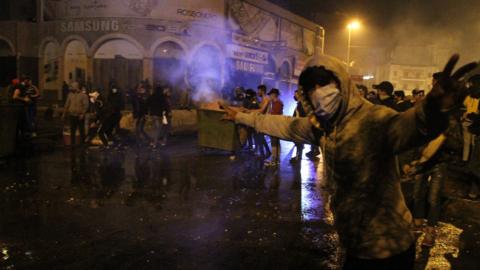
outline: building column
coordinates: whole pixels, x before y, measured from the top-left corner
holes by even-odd
[[[86,78],[84,79],[87,81],[91,80],[89,81],[93,82],[94,67],[93,64],[94,58],[90,56],[87,56],[87,62],[85,74]]]
[[[150,79],[148,80],[152,83],[156,83],[154,82],[153,71],[154,73],[153,66],[153,58],[144,58],[143,61],[143,80]]]
[[[58,64],[58,79],[57,79],[60,86],[59,90],[57,94],[57,98],[58,100],[62,100],[63,98],[63,92],[62,90],[63,84],[64,81],[69,81],[65,80],[65,62],[64,64],[65,59],[64,55],[62,55],[57,58]]]
[[[319,27],[317,27],[315,35],[315,44],[314,55],[320,55],[324,54],[325,40],[325,31],[323,28]]]

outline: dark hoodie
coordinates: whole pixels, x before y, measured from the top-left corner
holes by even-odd
[[[325,136],[319,137],[309,119],[256,114],[238,113],[235,119],[237,123],[253,127],[259,132],[299,143],[320,145],[325,159],[325,183],[331,193],[331,209],[335,217],[335,224],[342,242],[348,253],[353,256],[367,259],[386,258],[406,251],[415,241],[410,229],[412,217],[405,203],[396,169],[395,155],[405,150],[424,144],[439,135],[447,121],[446,117],[438,116],[439,112],[427,108],[426,103],[422,102],[413,109],[403,113],[399,113],[387,107],[373,104],[362,98],[350,80],[345,68],[341,62],[331,57],[321,56],[308,65],[324,66],[332,71],[339,80],[343,98],[341,108],[332,126],[332,130],[327,132]]]

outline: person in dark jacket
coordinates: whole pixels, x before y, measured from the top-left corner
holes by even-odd
[[[257,99],[257,93],[252,89],[247,89],[245,92],[245,96],[243,100],[243,108],[247,109],[248,110],[256,110],[260,108],[259,103]],[[258,137],[258,135],[251,127],[247,127],[247,144],[248,142],[247,148],[250,150],[254,149],[254,140],[255,142],[255,146],[257,149],[261,142],[260,141]]]
[[[296,90],[294,95],[294,99],[297,103],[296,109],[295,110],[293,114],[293,117],[305,117],[307,116],[303,107],[301,103],[298,98],[298,95],[300,95],[299,90]],[[290,162],[293,163],[299,162],[302,158],[304,146],[305,145],[301,143],[297,143],[295,144],[296,150],[296,156],[291,158]]]
[[[118,88],[117,89],[114,85],[109,92],[106,104],[105,104],[101,114],[101,125],[98,134],[104,146],[107,150],[109,147],[109,140],[114,141],[113,135],[113,131],[118,127],[121,119],[121,111],[124,107],[124,103],[123,98]]]
[[[135,132],[138,142],[144,141],[151,142],[151,139],[145,131],[144,126],[145,128],[146,117],[148,110],[148,106],[147,101],[148,103],[149,94],[146,89],[143,83],[139,83],[136,87],[131,95],[131,99],[133,111],[133,117],[135,121]]]
[[[316,57],[307,64],[307,68],[300,74],[299,83],[303,94],[301,100],[307,114],[307,118],[296,118],[278,115],[264,115],[256,113],[242,113],[226,106],[226,119],[233,119],[236,123],[254,127],[257,131],[294,142],[321,145],[324,159],[326,182],[323,186],[330,192],[330,207],[334,215],[334,223],[341,242],[346,251],[346,258],[343,269],[413,269],[415,258],[415,239],[411,231],[412,216],[405,203],[395,165],[395,155],[404,151],[424,144],[440,135],[448,125],[448,118],[452,110],[462,105],[465,94],[465,75],[479,65],[475,62],[465,65],[451,75],[459,57],[455,54],[447,63],[439,81],[432,89],[425,99],[416,105],[414,109],[399,113],[385,106],[374,105],[360,97],[352,82],[344,64],[335,58],[323,55]]]
[[[24,80],[20,79],[21,80],[14,80],[14,83],[12,85],[13,92],[11,95],[11,102],[19,107],[18,112],[17,121],[17,136],[20,140],[20,138],[25,138],[28,131],[28,126],[27,109],[29,105],[32,101],[28,95]]]
[[[395,109],[395,101],[392,95],[394,90],[394,88],[392,84],[388,81],[384,81],[377,85],[375,85],[371,86],[379,92],[377,93],[379,105],[383,105],[393,109]]]
[[[151,115],[152,115],[156,131],[151,146],[154,149],[158,147],[159,141],[161,146],[166,146],[168,137],[171,128],[172,112],[171,103],[170,99],[171,93],[169,88],[165,86],[157,86],[154,91],[153,95],[149,98],[149,110]]]
[[[394,109],[400,112],[404,112],[409,109],[413,107],[413,104],[405,99],[405,92],[402,90],[397,90],[399,91],[394,91],[395,103],[395,107]]]

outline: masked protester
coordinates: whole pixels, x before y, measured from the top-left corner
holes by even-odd
[[[434,86],[428,96],[413,109],[400,113],[384,106],[374,105],[360,97],[342,63],[336,59],[326,56],[321,56],[313,60],[299,77],[299,85],[303,92],[302,103],[307,112],[308,118],[295,118],[283,116],[241,113],[227,107],[227,118],[234,119],[236,123],[252,126],[258,131],[283,139],[301,143],[321,145],[325,160],[326,185],[331,195],[331,209],[334,215],[334,223],[346,252],[345,269],[413,269],[415,256],[415,242],[411,230],[412,216],[405,203],[402,193],[399,178],[395,168],[395,155],[407,149],[421,145],[436,137],[447,127],[450,111],[462,104],[465,93],[463,77],[466,73],[477,67],[475,62],[463,67],[453,75],[451,74],[458,59],[457,55],[450,59],[438,84]]]

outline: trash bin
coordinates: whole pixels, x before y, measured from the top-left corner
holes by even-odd
[[[240,148],[240,143],[237,131],[236,126],[233,122],[221,120],[225,113],[222,111],[203,109],[198,109],[198,141],[200,146],[203,147],[214,148],[229,151],[234,151]]]
[[[17,126],[19,113],[21,112],[22,106],[12,105],[0,105],[0,158],[6,157],[13,154],[15,150]]]

